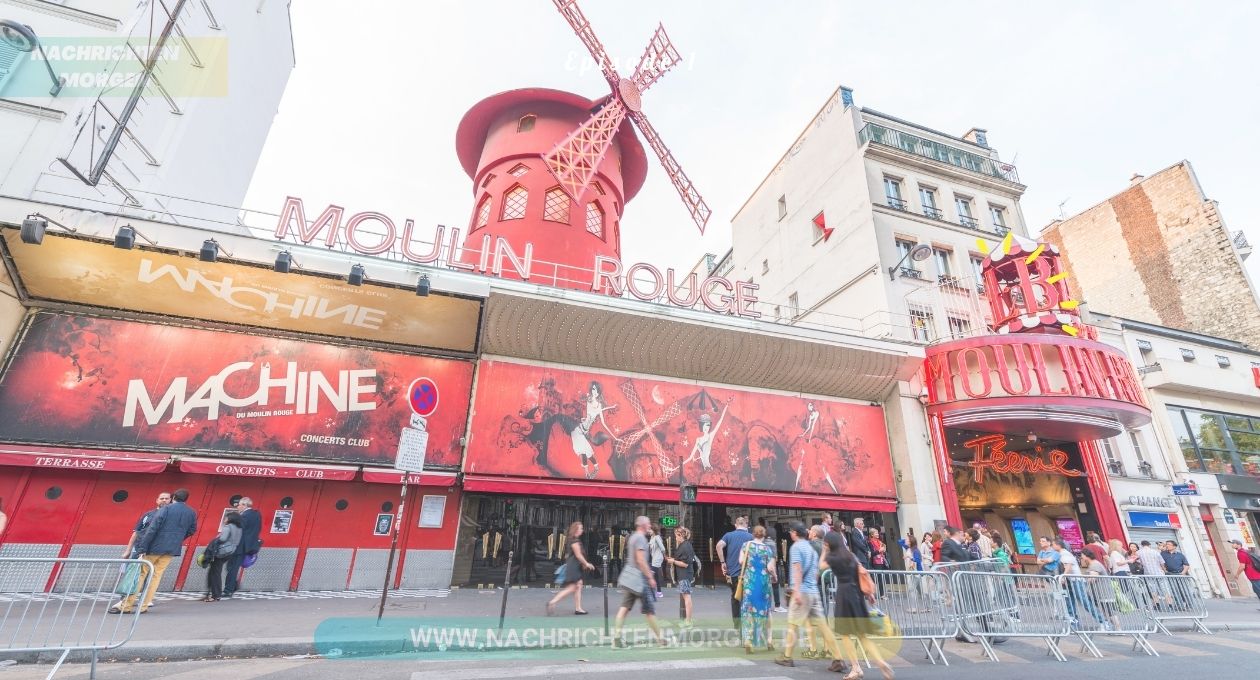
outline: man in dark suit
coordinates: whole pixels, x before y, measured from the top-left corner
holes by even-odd
[[[186,504],[190,493],[185,489],[179,489],[172,493],[172,502],[158,510],[149,523],[135,547],[140,559],[146,560],[153,565],[153,575],[139,607],[142,614],[146,612],[151,604],[163,574],[173,557],[181,555],[184,542],[197,531],[196,512]],[[131,612],[137,604],[137,594],[131,594],[117,605],[109,609],[110,613],[123,614]],[[142,583],[148,574],[149,568],[142,565],[140,578]]]
[[[941,562],[965,562],[972,561],[972,557],[968,551],[962,544],[963,531],[961,529],[947,526],[945,530],[947,537],[942,541],[941,558]]]
[[[871,559],[872,551],[866,537],[866,531],[864,522],[864,518],[859,517],[854,519],[853,526],[848,535],[848,543],[851,551],[863,567],[869,570],[871,567]]]
[[[237,503],[236,507],[241,516],[242,527],[242,536],[235,553],[226,564],[227,576],[222,598],[231,598],[238,588],[242,562],[245,556],[255,554],[260,550],[261,514],[252,507],[252,499],[248,497],[242,497]]]

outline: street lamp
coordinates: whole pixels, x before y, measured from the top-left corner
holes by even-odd
[[[12,20],[0,20],[0,39],[19,51],[24,52],[31,52],[38,48],[50,77],[54,84],[49,94],[56,97],[64,86],[64,79],[56,76],[51,67],[41,43],[31,27]]]
[[[908,258],[914,261],[919,262],[926,260],[932,255],[932,248],[925,244],[918,244],[912,248],[893,266],[888,269],[890,280],[895,280],[897,271]]]

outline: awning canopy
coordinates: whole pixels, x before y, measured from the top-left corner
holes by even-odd
[[[363,468],[363,481],[369,483],[380,483],[401,485],[406,477],[406,483],[427,486],[449,487],[455,485],[457,477],[455,472],[441,472],[405,473],[401,471],[387,468]]]
[[[847,496],[833,496],[765,491],[701,488],[697,489],[697,502],[744,506],[776,508],[799,508],[804,509],[885,512],[896,512],[896,501],[891,499],[876,499]]]
[[[165,470],[170,460],[170,456],[107,450],[83,449],[62,449],[46,447],[14,445],[0,445],[0,465],[72,470],[149,473],[156,474]]]
[[[232,459],[196,458],[183,458],[179,464],[180,471],[188,473],[233,476],[348,481],[353,480],[359,468],[353,467],[309,464],[268,462]]]

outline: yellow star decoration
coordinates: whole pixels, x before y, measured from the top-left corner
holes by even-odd
[[[1069,325],[1065,324],[1061,326],[1061,327],[1064,332],[1071,336],[1076,337],[1080,331],[1076,327]]]
[[[978,238],[977,237],[976,242],[980,252],[987,254],[990,252],[990,247],[984,239]]]
[[[1059,307],[1062,309],[1066,309],[1068,310],[1075,309],[1079,306],[1080,302],[1072,300],[1067,300],[1059,303]]]
[[[1037,259],[1041,256],[1045,249],[1045,244],[1039,244],[1033,252],[1027,256],[1025,260],[1026,264],[1031,264]]]
[[[1003,250],[1003,254],[1009,254],[1011,250],[1013,241],[1013,232],[1008,232],[1001,243]]]
[[[1060,273],[1052,276],[1047,279],[1047,283],[1053,284],[1066,278],[1067,274],[1065,271]]]

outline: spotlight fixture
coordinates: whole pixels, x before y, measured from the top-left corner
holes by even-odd
[[[207,239],[203,244],[199,253],[199,259],[204,262],[208,262],[212,263],[217,261],[218,254],[220,247],[216,240],[212,239]]]
[[[133,248],[135,244],[136,234],[135,229],[128,224],[119,228],[114,240],[114,247],[120,249],[125,249],[129,250]]]
[[[429,277],[426,275],[421,275],[416,286],[416,295],[422,297],[426,297],[429,295],[431,287]]]
[[[273,269],[277,272],[284,273],[290,273],[293,264],[293,260],[291,252],[286,250],[279,253],[276,258]]]
[[[53,84],[49,94],[54,97],[58,95],[66,83],[64,77],[60,78],[53,71],[42,44],[31,27],[13,20],[0,20],[0,42],[7,44],[10,48],[20,52],[30,53],[38,49]]]
[[[357,286],[361,286],[366,278],[365,268],[360,264],[354,264],[351,268],[347,281],[350,285]]]
[[[31,213],[23,220],[20,230],[20,238],[25,244],[40,245],[50,224],[58,227],[70,233],[77,233],[76,229],[68,227],[39,213]]]
[[[890,280],[896,280],[896,272],[907,259],[911,259],[916,262],[921,262],[931,257],[933,252],[931,246],[924,244],[918,244],[903,256],[898,263],[888,268]]]

